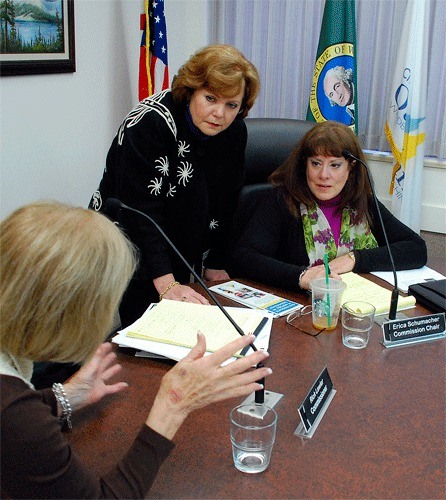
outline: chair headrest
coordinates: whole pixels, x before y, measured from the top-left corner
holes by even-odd
[[[266,182],[270,174],[281,165],[291,152],[299,141],[310,129],[314,127],[315,123],[303,120],[275,118],[247,118],[245,121],[247,127],[248,135],[245,157],[245,162],[246,174],[245,185],[255,183]]]

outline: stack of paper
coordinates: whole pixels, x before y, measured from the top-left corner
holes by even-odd
[[[163,299],[160,303],[146,311],[143,316],[130,326],[121,331],[113,338],[113,342],[126,347],[130,347],[176,360],[182,359],[197,342],[197,331],[204,333],[208,353],[213,352],[239,337],[239,334],[231,323],[217,306],[188,303]],[[268,349],[273,316],[263,312],[239,307],[226,307],[225,309],[245,334],[254,332],[263,318],[267,317],[267,322],[258,335],[254,344],[259,349]]]
[[[376,315],[387,314],[390,308],[391,295],[391,291],[386,289],[375,283],[352,272],[350,272],[342,275],[342,280],[346,283],[347,287],[342,297],[342,303],[352,300],[357,301],[364,301],[373,305],[376,309]],[[415,306],[416,302],[415,297],[410,295],[406,297],[399,295],[398,302],[398,310],[407,309]]]
[[[398,289],[406,293],[407,293],[410,285],[445,279],[446,277],[434,270],[426,266],[422,267],[423,268],[401,271],[397,271],[397,281]],[[393,285],[394,285],[394,277],[393,272],[372,272],[372,274],[384,280]]]

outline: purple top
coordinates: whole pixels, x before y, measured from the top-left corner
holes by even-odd
[[[337,212],[338,203],[340,198],[340,194],[338,196],[330,200],[317,200],[318,205],[325,216],[330,226],[333,233],[334,239],[336,246],[339,246],[339,241],[341,226],[342,212]]]

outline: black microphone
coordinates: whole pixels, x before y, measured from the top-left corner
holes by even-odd
[[[245,335],[243,331],[224,308],[216,298],[215,296],[188,262],[159,225],[154,219],[143,212],[134,208],[130,207],[119,200],[114,198],[108,198],[105,203],[104,208],[104,213],[114,219],[118,220],[119,211],[123,209],[128,210],[141,215],[152,223],[181,260],[196,279],[206,293],[226,317],[241,336]],[[264,389],[255,392],[255,403],[264,403]],[[264,366],[263,362],[259,362],[256,368],[260,368]],[[251,347],[254,351],[258,350],[252,342]],[[262,379],[258,382],[264,384],[264,379]]]
[[[390,260],[394,278],[394,287],[392,291],[388,320],[392,320],[396,319],[398,300],[397,274],[391,250],[381,212],[371,176],[367,164],[347,150],[342,150],[342,156],[346,159],[352,159],[364,166],[371,189],[378,214]]]

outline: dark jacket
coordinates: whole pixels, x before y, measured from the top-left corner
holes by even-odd
[[[208,251],[203,264],[211,269],[223,269],[227,252],[227,244],[238,195],[244,180],[244,155],[247,137],[246,126],[243,120],[238,118],[224,131],[213,137],[204,136],[191,125],[187,118],[187,106],[175,103],[169,89],[142,101],[128,115],[121,126],[108,153],[106,167],[98,190],[91,199],[90,208],[101,211],[108,197],[117,198],[126,204],[151,216],[166,233],[191,265],[201,266],[203,253]],[[177,259],[157,230],[141,216],[127,212],[122,214],[121,221],[129,236],[139,249],[141,254],[140,266],[136,277],[150,281],[154,278],[173,272],[176,279],[184,283],[189,281],[189,273],[182,262]]]
[[[298,283],[300,273],[310,264],[305,245],[303,228],[301,219],[293,217],[287,208],[278,188],[270,190],[256,210],[235,247],[232,257],[234,269],[238,276],[255,280],[269,285],[291,290],[300,290]],[[396,218],[380,203],[380,207],[395,264],[397,270],[419,268],[426,264],[427,258],[426,244],[422,238]],[[355,266],[353,271],[357,273],[367,273],[373,271],[392,271],[384,236],[375,205],[371,203],[369,208],[372,218],[371,230],[377,241],[378,247],[373,249],[355,250]]]
[[[1,375],[0,380],[1,480],[1,498],[143,498],[147,493],[161,465],[173,448],[174,444],[145,425],[141,429],[130,448],[119,463],[101,478],[96,478],[80,459],[63,436],[57,415],[57,402],[51,389],[40,391],[33,390],[17,377]]]

